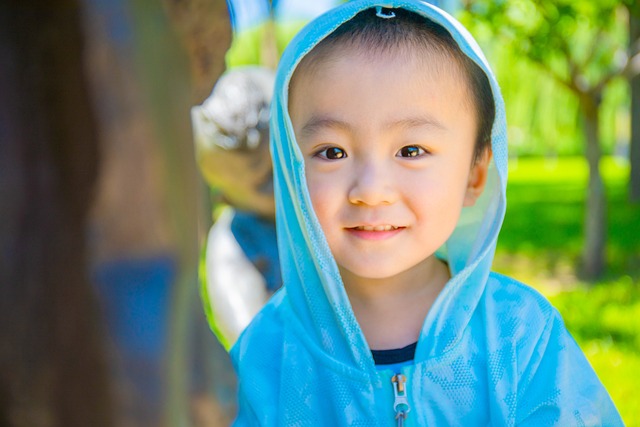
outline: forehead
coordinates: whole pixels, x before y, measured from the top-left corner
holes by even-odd
[[[378,53],[345,50],[325,58],[310,71],[302,68],[292,81],[289,97],[289,114],[299,143],[310,142],[338,133],[356,135],[369,139],[399,131],[421,131],[441,135],[447,132],[457,133],[464,129],[473,129],[475,125],[475,115],[463,81],[451,66],[441,61],[426,61],[418,55],[402,56],[392,52]]]
[[[411,97],[415,94],[414,90],[426,86],[432,88],[436,87],[440,93],[455,92],[451,99],[461,99],[464,109],[473,110],[473,104],[470,94],[470,85],[459,61],[448,52],[426,46],[400,46],[396,49],[366,49],[364,46],[352,43],[345,43],[322,47],[317,52],[313,50],[302,59],[294,72],[289,85],[289,110],[295,102],[296,108],[310,100],[309,96],[318,91],[325,97],[339,98],[347,93],[355,92],[358,88],[376,92],[394,90],[397,99],[405,95]]]

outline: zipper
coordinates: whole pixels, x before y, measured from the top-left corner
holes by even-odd
[[[407,390],[405,386],[406,378],[403,374],[396,374],[391,378],[394,394],[394,400],[393,409],[395,413],[396,427],[403,427],[408,414],[410,410],[410,408],[407,397]]]

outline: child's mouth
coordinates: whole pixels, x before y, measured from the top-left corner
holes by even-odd
[[[347,228],[345,229],[353,236],[364,240],[375,241],[385,240],[394,236],[406,228],[406,227],[387,225],[366,226],[358,226]]]
[[[377,225],[375,226],[358,226],[350,228],[353,230],[360,231],[389,231],[396,230],[403,227],[399,227],[391,225]]]

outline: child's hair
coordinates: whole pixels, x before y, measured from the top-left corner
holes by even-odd
[[[475,164],[490,147],[495,108],[491,87],[487,77],[480,67],[463,52],[446,29],[430,20],[415,13],[401,9],[382,9],[381,11],[371,8],[358,13],[355,17],[343,24],[314,47],[311,52],[304,57],[297,69],[312,73],[320,63],[329,60],[336,47],[356,47],[369,54],[378,54],[391,52],[405,54],[411,54],[416,48],[421,49],[426,53],[435,53],[453,60],[462,72],[462,78],[468,82],[468,89],[472,98],[472,104],[478,121],[477,134],[473,158]],[[442,64],[435,63],[434,66],[443,70]],[[446,68],[445,72],[451,72],[451,68]]]

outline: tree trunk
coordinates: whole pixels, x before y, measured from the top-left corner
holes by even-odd
[[[630,79],[631,107],[631,121],[630,158],[631,171],[630,176],[629,194],[631,202],[640,202],[640,75],[636,75]],[[640,16],[634,14],[634,10],[629,8],[629,37],[630,54],[632,54],[634,44],[640,43]]]
[[[600,94],[582,94],[580,104],[583,117],[584,134],[586,142],[586,155],[589,168],[588,191],[586,207],[585,228],[585,243],[582,258],[584,275],[586,279],[593,280],[597,278],[603,273],[605,266],[606,220],[606,201],[605,190],[600,170],[601,151],[599,141],[599,114]]]
[[[230,44],[231,32],[226,3],[221,0],[199,0],[177,1],[134,0],[130,2],[131,18],[137,30],[137,71],[141,79],[155,130],[156,142],[164,164],[164,187],[166,192],[172,237],[177,253],[178,268],[176,280],[172,287],[165,375],[166,394],[163,412],[164,425],[181,426],[191,425],[190,403],[193,404],[189,374],[193,371],[190,358],[189,335],[194,319],[194,305],[201,311],[195,316],[202,317],[201,306],[197,301],[197,277],[199,257],[199,229],[204,230],[198,219],[210,218],[210,211],[201,216],[200,185],[190,124],[190,109],[195,100],[202,101],[209,94],[214,83],[224,69],[223,57]],[[169,25],[176,27],[182,37],[183,47]],[[163,8],[168,14],[159,15]],[[211,333],[206,339],[215,340]],[[189,64],[191,69],[191,82],[189,78]]]
[[[226,1],[222,0],[163,0],[162,3],[165,7],[171,24],[179,34],[189,59],[191,75],[192,97],[191,101],[193,105],[201,104],[210,94],[216,81],[225,69],[224,57],[231,43],[231,24]]]
[[[94,188],[98,158],[96,132],[83,69],[83,41],[78,0],[43,1],[27,2],[16,0],[0,1],[0,425],[16,427],[75,427],[111,425],[111,410],[102,333],[97,316],[97,308],[87,276],[86,264],[85,223]]]

